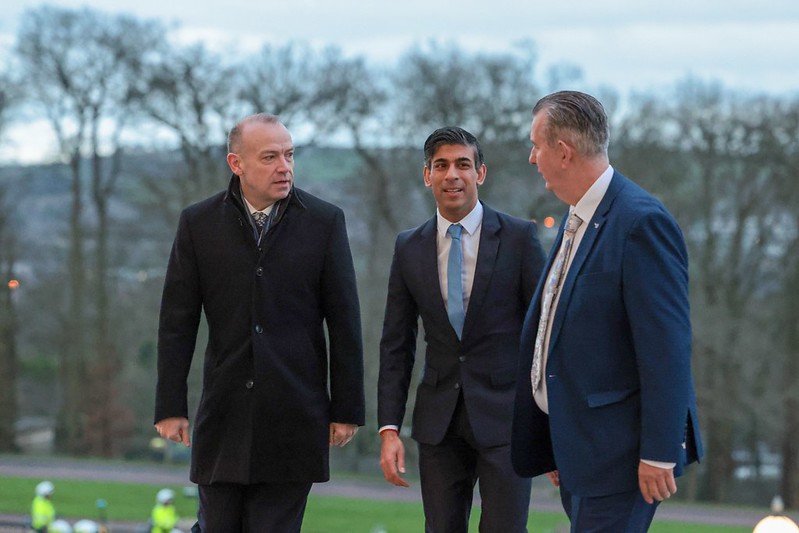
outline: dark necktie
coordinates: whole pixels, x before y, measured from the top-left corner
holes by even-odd
[[[255,223],[259,230],[260,230],[264,227],[266,220],[269,216],[267,214],[261,211],[256,211],[251,214]]]

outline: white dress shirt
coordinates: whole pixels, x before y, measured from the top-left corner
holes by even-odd
[[[451,222],[446,219],[437,210],[437,248],[438,270],[441,292],[446,307],[448,307],[448,274],[447,270],[449,253],[452,240],[447,231],[451,224],[459,224],[464,228],[461,235],[462,255],[463,259],[462,268],[464,299],[464,310],[468,312],[468,306],[474,279],[482,224],[483,210],[482,204],[478,201],[473,210],[458,222]]]

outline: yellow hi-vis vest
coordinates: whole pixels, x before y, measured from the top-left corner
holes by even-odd
[[[152,527],[151,533],[170,533],[176,525],[179,519],[177,512],[174,505],[161,505],[159,504],[154,507],[151,515]]]
[[[55,519],[55,511],[54,506],[50,499],[40,496],[36,496],[33,501],[31,509],[32,529],[38,530],[50,525]]]

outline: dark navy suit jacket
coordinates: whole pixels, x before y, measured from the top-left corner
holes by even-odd
[[[676,463],[675,475],[680,475],[685,464],[698,460],[702,454],[691,373],[691,332],[689,306],[687,253],[680,228],[661,202],[616,171],[604,197],[587,226],[565,280],[553,323],[545,375],[548,391],[549,417],[538,408],[532,396],[530,373],[540,310],[543,282],[539,284],[524,323],[521,341],[521,362],[514,416],[512,446],[514,466],[520,475],[533,476],[558,469],[562,486],[577,496],[590,497],[635,490],[638,486],[638,466],[640,458]],[[559,247],[563,231],[562,226],[552,251]],[[552,253],[545,272],[554,258]]]
[[[509,216],[485,206],[473,285],[461,340],[457,336],[449,321],[441,292],[438,272],[435,216],[417,228],[402,232],[397,238],[391,271],[380,353],[380,371],[378,385],[378,424],[402,426],[415,358],[418,321],[421,315],[427,347],[424,362],[423,377],[418,387],[411,436],[420,443],[438,445],[445,436],[461,391],[476,442],[485,447],[509,444],[519,352],[518,343],[523,320],[544,263],[544,256],[534,223]]]

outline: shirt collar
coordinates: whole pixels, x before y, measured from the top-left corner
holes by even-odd
[[[575,214],[584,222],[588,222],[593,216],[604,196],[610,184],[614,171],[613,167],[609,165],[607,169],[600,175],[575,206],[571,206],[569,212]]]
[[[478,201],[472,211],[459,221],[454,223],[460,224],[465,232],[470,235],[473,235],[477,230],[482,222],[483,212],[483,205]],[[437,208],[437,230],[440,237],[444,237],[450,225],[455,224],[442,216],[439,210]]]
[[[248,211],[251,215],[256,212],[260,211],[268,215],[271,211],[273,207],[275,204],[274,203],[262,210],[258,210],[253,207],[248,201],[244,195],[243,194],[241,195],[246,207],[247,207]]]

